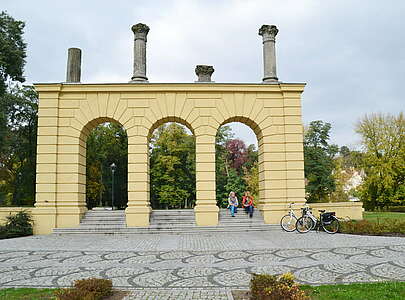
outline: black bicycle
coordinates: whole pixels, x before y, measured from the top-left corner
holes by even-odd
[[[296,227],[297,231],[301,233],[305,233],[310,231],[311,229],[315,229],[320,230],[321,228],[326,232],[332,234],[338,232],[339,228],[339,222],[336,216],[335,212],[327,212],[324,210],[319,210],[320,214],[319,219],[316,219],[313,215],[305,214],[297,220]]]

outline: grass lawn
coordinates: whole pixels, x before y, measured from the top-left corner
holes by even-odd
[[[405,282],[382,282],[380,283],[359,283],[347,285],[331,285],[317,286],[315,287],[306,285],[301,287],[310,294],[312,300],[371,300],[375,299],[382,300],[401,300],[405,299]]]
[[[46,300],[57,299],[53,296],[55,289],[45,289],[25,288],[11,288],[7,289],[0,289],[0,300]]]
[[[364,219],[370,221],[375,221],[385,219],[395,219],[403,221],[405,221],[405,213],[397,212],[364,212],[363,215]]]

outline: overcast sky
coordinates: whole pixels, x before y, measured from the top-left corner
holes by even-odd
[[[130,79],[132,70],[133,34],[130,29],[131,25],[141,22],[147,24],[151,29],[148,36],[147,61],[147,74],[150,82],[192,82],[196,80],[194,69],[197,64],[214,65],[213,79],[217,82],[260,82],[263,76],[262,57],[262,38],[257,34],[261,24],[276,24],[279,30],[276,43],[278,76],[282,82],[307,82],[303,98],[303,117],[305,125],[314,119],[332,123],[332,142],[357,148],[359,138],[354,132],[354,125],[364,114],[373,112],[396,113],[405,109],[404,89],[405,83],[405,1],[343,0],[265,0],[261,1],[233,0],[187,0],[159,1],[117,0],[113,1],[93,0],[71,0],[67,1],[45,0],[0,0],[0,10],[6,10],[12,17],[26,22],[25,39],[28,44],[27,53],[26,75],[28,83],[43,82],[60,82],[65,80],[67,48],[78,47],[83,50],[82,67],[82,82],[126,82]],[[232,126],[238,135],[248,144],[256,142],[254,134],[242,126]]]

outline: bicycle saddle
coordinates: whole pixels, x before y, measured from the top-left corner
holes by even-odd
[[[327,210],[317,210],[322,213],[326,211]]]

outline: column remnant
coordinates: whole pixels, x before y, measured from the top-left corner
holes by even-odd
[[[134,34],[134,58],[133,71],[133,75],[130,82],[148,82],[148,78],[146,76],[146,49],[147,35],[150,29],[147,25],[140,23],[132,26],[132,30]]]
[[[69,48],[68,51],[67,69],[66,78],[66,82],[71,83],[76,83],[80,82],[81,78],[81,49],[77,48]]]
[[[263,52],[264,68],[264,72],[263,83],[277,83],[278,81],[276,70],[276,65],[275,42],[275,38],[278,32],[277,26],[273,25],[263,25],[259,30],[259,35],[263,36]]]
[[[195,72],[198,77],[198,81],[196,82],[212,82],[211,77],[211,76],[215,70],[214,70],[213,66],[205,65],[197,65],[195,69]]]

